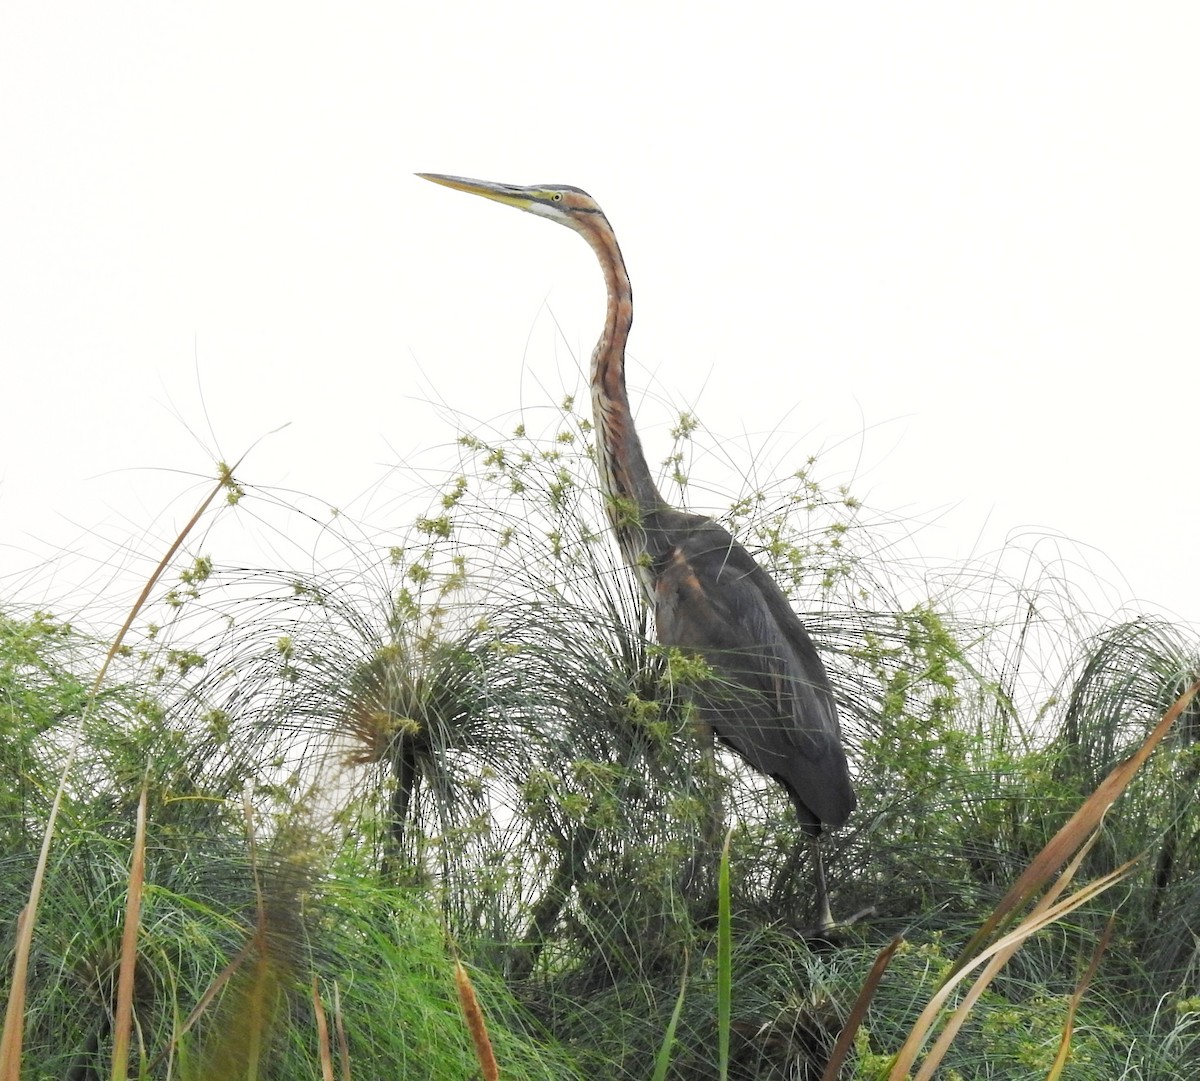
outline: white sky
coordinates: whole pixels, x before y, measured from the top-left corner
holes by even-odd
[[[3,4],[0,18],[0,599],[54,600],[104,593],[124,560],[155,560],[192,509],[216,451],[230,460],[270,430],[239,472],[248,484],[291,488],[370,515],[367,493],[397,458],[453,439],[453,425],[431,399],[485,420],[574,391],[599,326],[603,292],[591,252],[569,231],[413,178],[418,169],[524,183],[561,180],[592,191],[617,229],[636,290],[630,381],[652,462],[668,452],[666,401],[697,412],[710,430],[749,442],[827,453],[828,472],[855,469],[854,490],[870,504],[927,519],[952,509],[917,538],[931,559],[992,551],[1011,533],[1061,533],[1080,543],[1079,558],[1110,584],[1099,603],[1140,602],[1200,623],[1196,430],[1200,333],[1200,6],[1193,3],[786,4],[632,3],[416,4]]]

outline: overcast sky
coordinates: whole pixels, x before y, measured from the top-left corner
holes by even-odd
[[[1199,623],[1197,431],[1200,341],[1200,5],[1076,3],[753,4],[480,4],[3,4],[0,25],[0,595],[78,609],[161,550],[194,506],[215,454],[231,460],[269,431],[239,471],[247,484],[298,491],[381,522],[369,495],[391,465],[454,439],[447,408],[487,421],[576,391],[602,315],[602,284],[589,249],[567,230],[415,179],[418,169],[524,183],[555,180],[587,188],[616,226],[636,290],[629,381],[652,462],[668,452],[669,405],[695,410],[709,429],[794,466],[815,452],[869,504],[928,522],[916,541],[932,561],[992,553],[1009,537],[1078,562],[1098,608],[1128,602]]]

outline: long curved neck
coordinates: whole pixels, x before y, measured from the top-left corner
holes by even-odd
[[[625,383],[625,348],[632,322],[632,291],[625,265],[613,232],[600,214],[593,227],[580,230],[595,250],[603,270],[607,291],[607,307],[604,328],[591,358],[591,385],[601,485],[606,508],[626,561],[638,571],[646,539],[641,525],[647,515],[666,506],[653,479],[634,425]]]

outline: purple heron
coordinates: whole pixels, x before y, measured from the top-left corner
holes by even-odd
[[[832,926],[818,842],[822,827],[843,825],[856,805],[829,678],[813,642],[777,584],[730,534],[712,519],[669,506],[652,478],[632,417],[625,382],[625,350],[632,322],[632,288],[614,231],[598,204],[582,189],[564,185],[519,186],[422,172],[426,180],[525,210],[579,232],[597,255],[608,291],[604,327],[591,359],[591,382],[601,486],[607,512],[624,559],[636,575],[653,612],[659,643],[700,655],[713,674],[692,696],[702,725],[762,773],[777,780],[790,796],[803,829],[813,841],[817,914],[822,930]]]

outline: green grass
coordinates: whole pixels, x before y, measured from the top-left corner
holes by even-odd
[[[900,603],[886,520],[871,519],[849,492],[821,487],[813,462],[737,500],[727,519],[790,588],[829,660],[861,805],[826,847],[835,916],[872,906],[874,915],[819,943],[803,936],[814,920],[806,843],[780,791],[722,752],[714,764],[693,739],[687,681],[702,677],[649,643],[642,606],[609,541],[592,482],[587,424],[569,404],[553,412],[545,436],[462,437],[458,461],[402,530],[335,521],[343,563],[249,570],[183,545],[138,603],[120,648],[10,600],[0,608],[0,923],[5,929],[5,992],[21,1034],[19,1077],[119,1078],[126,1039],[130,1078],[468,1078],[481,1075],[480,1019],[503,1078],[819,1078],[853,1010],[842,1077],[883,1078],[939,988],[948,990],[939,1023],[961,1004],[974,977],[952,986],[957,964],[1021,925],[1086,839],[1061,896],[1079,899],[999,963],[964,1012],[939,1077],[1172,1079],[1200,1069],[1200,970],[1190,929],[1200,900],[1200,823],[1193,793],[1200,774],[1200,706],[1186,706],[1109,811],[1055,840],[1113,768],[1134,753],[1200,668],[1197,643],[1186,630],[1146,618],[1100,626],[1076,614],[1039,623],[1027,582],[1010,586],[1023,603],[993,602],[991,620],[931,597]],[[14,966],[18,917],[40,882],[24,978]],[[690,496],[683,469],[698,428],[682,424],[668,470]],[[720,798],[730,830],[727,858],[711,849],[709,805]],[[224,471],[214,489],[240,493],[228,516],[256,497]],[[1004,897],[1031,864],[1039,871],[1006,917]],[[1133,861],[1118,885],[1101,893],[1085,888]],[[882,979],[868,975],[887,944],[896,943]],[[1063,613],[1070,598],[1058,592],[1041,607]],[[464,1006],[461,960],[478,1007]],[[144,788],[144,847],[134,838]],[[999,598],[1010,587],[998,572],[988,588]]]

